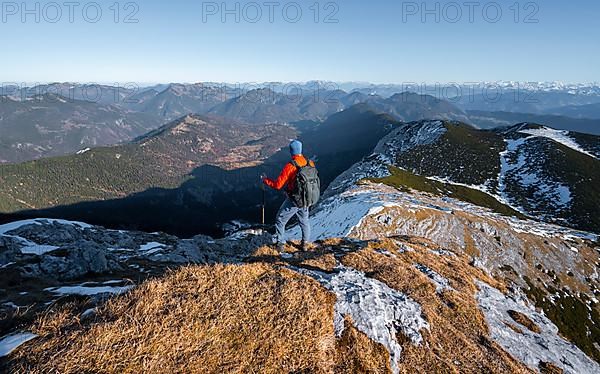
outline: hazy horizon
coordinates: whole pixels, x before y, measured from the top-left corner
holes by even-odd
[[[13,84],[25,87],[34,87],[38,85],[65,84],[87,85],[92,84],[103,85],[107,86],[124,83],[130,83],[145,87],[160,85],[180,84],[185,85],[212,84],[235,85],[257,85],[280,84],[297,84],[304,85],[312,83],[333,83],[343,85],[383,85],[398,86],[407,85],[413,83],[430,86],[439,85],[469,85],[490,83],[517,84],[539,84],[574,85],[600,85],[600,80],[592,81],[566,81],[556,80],[534,81],[504,80],[477,81],[473,80],[461,81],[415,81],[396,82],[388,81],[340,81],[321,79],[308,79],[310,80],[296,81],[218,81],[214,80],[192,81],[166,81],[144,82],[134,81],[120,82],[115,80],[111,81],[64,81],[58,80],[36,81],[17,80],[9,81],[5,80],[0,82],[1,85],[6,86]]]

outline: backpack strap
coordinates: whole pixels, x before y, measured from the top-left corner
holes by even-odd
[[[290,162],[292,165],[298,169],[302,169],[294,159],[293,158]]]

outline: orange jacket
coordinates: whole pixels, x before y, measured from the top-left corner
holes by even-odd
[[[293,162],[288,162],[284,167],[281,172],[279,176],[275,181],[269,178],[264,178],[263,181],[266,185],[272,188],[277,190],[281,190],[285,185],[287,193],[291,193],[295,186],[296,180],[297,168],[291,163]],[[306,158],[302,155],[296,155],[291,158],[301,167],[306,166],[308,162]],[[314,162],[310,160],[310,165],[314,167]]]

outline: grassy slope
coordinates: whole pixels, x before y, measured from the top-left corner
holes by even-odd
[[[543,173],[568,186],[571,192],[572,200],[570,207],[565,210],[557,212],[546,209],[545,214],[549,212],[558,218],[564,219],[571,226],[587,231],[600,232],[600,189],[600,161],[551,140],[539,138],[528,141],[526,147],[534,147],[538,149],[539,158],[529,161],[539,166]],[[515,196],[528,197],[527,192],[517,191]]]
[[[515,216],[521,218],[526,218],[523,214],[500,202],[488,194],[478,190],[463,186],[449,184],[429,179],[395,167],[390,167],[391,176],[372,180],[372,181],[389,185],[404,191],[411,189],[439,195],[444,195],[480,206],[488,208],[494,211],[507,216]]]
[[[396,165],[420,175],[446,177],[465,184],[480,185],[489,180],[496,180],[500,170],[500,162],[499,153],[504,149],[505,145],[501,136],[493,132],[477,130],[470,126],[460,123],[446,122],[445,126],[447,130],[434,145],[422,145],[401,153],[396,161]],[[489,187],[495,188],[494,184]]]
[[[396,165],[411,172],[413,176],[405,174],[396,177],[397,181],[389,180],[390,184],[403,185],[402,179],[407,183],[416,183],[413,188],[433,192],[425,184],[433,185],[431,181],[425,183],[414,175],[437,176],[461,183],[475,185],[484,184],[493,191],[497,186],[497,180],[500,169],[500,154],[506,147],[502,134],[492,131],[478,130],[464,124],[453,122],[445,122],[447,132],[432,145],[422,145],[400,154],[396,161]],[[540,214],[546,216],[553,216],[558,219],[558,223],[587,231],[600,232],[600,193],[597,187],[600,183],[600,162],[588,156],[547,139],[540,138],[529,141],[526,145],[534,156],[529,162],[540,170],[540,173],[569,186],[573,199],[569,209],[557,212],[542,200],[537,200],[533,193],[533,188],[509,183],[507,190],[512,193],[515,204],[523,207],[533,216]],[[434,189],[439,193],[450,192],[459,199],[490,208],[503,214],[522,216],[509,207],[500,203],[490,196],[479,191],[455,186],[441,188],[439,183]],[[572,133],[588,149],[593,152],[597,146],[597,136]],[[536,205],[528,204],[535,199]],[[542,125],[528,125],[533,127]]]

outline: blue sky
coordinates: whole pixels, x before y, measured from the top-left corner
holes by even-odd
[[[118,3],[119,15],[111,7],[116,2],[96,0],[103,14],[97,17],[94,3],[83,1],[70,8],[57,1],[62,14],[59,18],[56,7],[42,0],[37,11],[33,0],[26,2],[30,12],[25,14],[20,2],[2,2],[0,58],[0,82],[78,81],[83,82],[185,82],[214,81],[237,82],[329,80],[338,81],[368,81],[380,83],[425,82],[464,82],[494,80],[588,82],[600,80],[600,2],[593,0],[570,1],[548,0],[534,2],[509,0],[481,1],[467,7],[464,1],[427,1],[426,8],[434,11],[423,15],[422,0],[413,2],[373,0],[301,1],[273,1],[271,6],[264,5],[267,1],[237,1],[227,2],[227,8],[235,11],[222,20],[223,2],[138,0],[133,6],[126,1]],[[136,23],[125,23],[125,16],[133,12]],[[68,19],[72,9],[73,23]],[[257,9],[263,13],[259,19]]]

